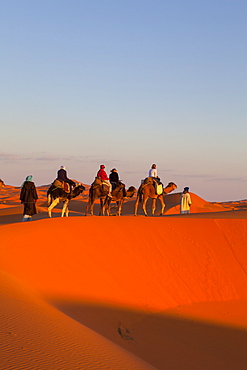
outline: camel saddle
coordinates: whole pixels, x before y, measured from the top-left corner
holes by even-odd
[[[66,193],[70,193],[70,185],[66,182],[56,179],[53,183],[53,185],[57,188],[62,188]]]
[[[117,196],[120,191],[124,192],[123,193],[124,198],[126,195],[126,193],[125,184],[120,181],[119,180],[116,184],[115,182],[115,187],[114,187],[112,182],[112,194],[113,196]]]
[[[153,185],[155,189],[155,193],[158,195],[164,194],[163,193],[163,187],[162,183],[161,183],[154,178],[152,177],[148,177],[143,180],[142,181],[143,186],[150,184],[152,184]]]
[[[155,191],[157,195],[159,195],[163,194],[163,186],[162,184],[158,184],[157,181],[154,181]]]
[[[100,186],[101,187],[103,192],[109,193],[109,185],[110,184],[106,183],[98,177],[96,177],[94,181],[91,185],[93,188]]]

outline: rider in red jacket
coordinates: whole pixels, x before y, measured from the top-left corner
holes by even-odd
[[[104,169],[105,169],[105,166],[104,165],[100,165],[100,168],[98,172],[97,173],[97,177],[101,179],[102,181],[102,182],[106,183],[109,187],[109,192],[108,196],[112,197],[111,193],[112,191],[112,186],[109,180],[109,176],[108,178],[107,174]]]
[[[99,177],[102,181],[109,180],[109,176],[108,178],[107,174],[105,170],[104,171],[105,167],[104,165],[100,165],[100,168],[98,172],[97,173],[97,177]]]

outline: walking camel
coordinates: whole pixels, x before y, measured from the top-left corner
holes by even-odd
[[[51,185],[47,192],[47,196],[48,212],[49,217],[52,217],[52,209],[62,201],[64,204],[62,209],[61,216],[62,217],[63,217],[65,213],[66,217],[68,217],[69,211],[68,206],[71,199],[76,197],[80,195],[85,189],[85,187],[80,183],[78,183],[73,189],[70,193],[63,191],[65,190],[61,187],[56,186],[53,184]]]
[[[120,182],[117,188],[112,191],[112,198],[108,196],[109,192],[109,188],[103,184],[101,180],[95,177],[95,181],[92,184],[89,191],[89,196],[85,214],[86,216],[89,211],[91,215],[94,215],[94,205],[96,200],[100,198],[100,211],[99,215],[110,215],[110,204],[113,199],[117,202],[118,208],[117,214],[119,215],[121,214],[122,206],[124,199],[126,193],[126,197],[132,197],[136,190],[132,185],[126,192],[125,187],[125,185]]]
[[[135,193],[137,189],[133,186],[130,186],[126,192],[125,187],[126,186],[122,183],[120,181],[117,185],[117,186],[112,192],[112,197],[107,196],[105,200],[105,205],[104,203],[105,209],[105,213],[106,211],[107,215],[110,215],[110,206],[112,201],[115,201],[117,204],[117,216],[120,216],[122,213],[122,208],[124,200],[124,199],[128,198],[132,198]]]
[[[155,179],[154,181],[152,178],[146,178],[142,184],[140,186],[138,190],[137,197],[135,204],[134,215],[136,216],[137,214],[139,203],[141,203],[143,198],[142,208],[145,215],[146,216],[147,216],[147,212],[146,208],[147,200],[152,197],[152,215],[154,215],[156,208],[157,199],[160,199],[159,200],[161,204],[161,211],[160,215],[163,215],[165,209],[164,194],[167,194],[177,189],[177,185],[173,182],[169,182],[167,186],[163,189],[163,193],[159,195],[156,194],[154,183]]]

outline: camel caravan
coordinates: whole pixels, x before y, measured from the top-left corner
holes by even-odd
[[[125,190],[125,186],[119,178],[116,168],[112,169],[109,179],[105,171],[105,166],[101,165],[94,182],[90,186],[88,204],[86,208],[86,216],[89,211],[92,216],[93,214],[94,203],[98,199],[100,199],[100,215],[110,215],[110,206],[112,201],[117,202],[117,215],[120,216],[122,212],[122,207],[124,200],[133,197],[136,191],[135,186],[130,186],[128,190]],[[165,210],[164,195],[169,193],[177,189],[177,185],[175,183],[171,182],[164,188],[158,176],[156,165],[154,163],[149,171],[149,176],[142,181],[137,193],[137,197],[134,208],[134,214],[136,217],[139,205],[143,200],[142,208],[145,216],[147,216],[147,211],[146,207],[148,199],[152,198],[152,215],[155,214],[157,198],[160,200],[161,206],[161,215],[163,215]]]
[[[164,215],[165,207],[164,196],[178,188],[174,182],[170,182],[164,187],[157,175],[156,165],[152,165],[152,167],[149,171],[149,176],[142,181],[138,191],[133,185],[126,189],[124,183],[120,180],[116,169],[112,169],[109,179],[105,171],[105,166],[101,165],[94,180],[89,189],[88,202],[86,206],[85,217],[89,212],[93,217],[94,213],[94,206],[96,201],[100,200],[100,208],[99,215],[112,215],[111,210],[111,205],[115,202],[117,210],[115,214],[121,216],[124,201],[132,198],[136,192],[138,192],[134,206],[134,215],[137,216],[139,204],[142,204],[142,209],[145,216],[147,216],[147,202],[150,197],[152,199],[151,214],[155,215],[157,199],[160,201],[161,207],[160,215]],[[69,204],[71,200],[77,197],[84,192],[85,186],[81,183],[77,183],[67,177],[66,167],[61,166],[57,174],[57,178],[51,184],[47,192],[47,208],[48,216],[52,218],[52,210],[61,202],[63,202],[61,217],[68,217],[69,213]],[[29,196],[28,202],[33,203],[38,201]],[[5,185],[2,179],[0,180],[0,191]]]
[[[112,192],[111,196],[109,196],[109,187],[102,181],[96,177],[89,190],[89,195],[88,202],[85,215],[87,215],[89,211],[91,215],[94,215],[94,204],[97,199],[100,199],[100,211],[99,215],[110,215],[110,206],[112,202],[116,202],[117,206],[117,210],[116,215],[119,216],[122,214],[122,208],[124,200],[131,199],[136,192],[135,186],[131,186],[125,191],[125,185],[121,182],[118,183],[116,187]],[[164,195],[165,195],[177,189],[177,185],[173,182],[169,182],[167,186],[164,189],[162,184],[157,184],[157,181],[150,177],[147,177],[142,183],[139,188],[137,192],[137,196],[134,208],[134,215],[137,216],[138,208],[139,204],[142,203],[142,208],[145,216],[148,216],[146,208],[147,202],[150,197],[152,200],[152,215],[155,214],[157,198],[161,204],[161,211],[160,215],[164,215],[165,208]]]
[[[138,190],[133,186],[131,186],[126,190],[125,185],[120,179],[116,169],[112,169],[109,178],[105,171],[105,166],[101,165],[94,180],[89,189],[88,202],[86,206],[85,217],[87,214],[94,215],[94,206],[96,201],[100,200],[100,208],[99,215],[104,216],[104,215],[111,216],[111,206],[113,202],[116,203],[117,210],[115,215],[120,216],[122,213],[122,209],[124,201],[132,198],[137,190],[137,196],[134,208],[134,215],[137,216],[138,208],[139,204],[142,203],[142,209],[146,217],[147,215],[147,202],[150,197],[152,200],[152,204],[151,215],[155,214],[157,199],[160,201],[161,207],[161,211],[160,215],[164,214],[165,208],[164,195],[169,193],[177,189],[177,185],[175,183],[171,182],[164,188],[157,175],[156,165],[153,165],[149,172],[149,176],[143,180]],[[77,184],[72,180],[67,177],[67,173],[65,167],[61,166],[56,179],[51,185],[47,193],[48,215],[52,217],[52,209],[62,201],[64,203],[61,214],[61,217],[68,216],[69,212],[68,206],[71,199],[75,198],[83,192],[85,188],[81,183]]]

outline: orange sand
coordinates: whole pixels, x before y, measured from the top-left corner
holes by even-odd
[[[53,219],[47,219],[45,204],[46,185],[39,188],[39,213],[32,222],[21,223],[22,207],[18,201],[19,189],[8,186],[0,192],[0,213],[1,233],[0,256],[1,302],[0,308],[1,338],[0,344],[1,360],[0,369],[50,370],[67,369],[186,369],[190,370],[227,369],[246,369],[247,359],[247,257],[247,202],[209,203],[192,193],[193,206],[191,215],[179,215],[178,199],[179,193],[166,196],[167,216],[146,218],[140,210],[140,216],[133,217],[133,199],[123,205],[123,217],[83,217],[87,199],[80,197],[70,203],[70,218],[59,218],[59,209],[55,210]]]

